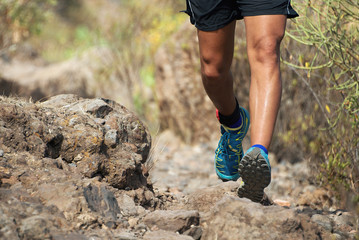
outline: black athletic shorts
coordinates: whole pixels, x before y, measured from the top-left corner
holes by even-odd
[[[190,20],[199,30],[206,31],[213,31],[222,28],[234,20],[242,19],[246,16],[269,15],[285,15],[289,18],[293,18],[298,16],[297,12],[292,7],[289,0],[186,0],[187,8],[184,12],[190,16]]]

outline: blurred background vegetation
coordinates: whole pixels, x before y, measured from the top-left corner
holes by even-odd
[[[359,75],[359,7],[357,0],[297,0],[293,4],[301,17],[288,22],[287,35],[282,44],[282,70],[285,81],[282,108],[278,118],[277,133],[271,149],[279,154],[281,149],[291,149],[294,158],[307,159],[312,164],[318,183],[335,191],[345,207],[355,207],[359,213]],[[114,71],[120,79],[125,79],[133,101],[133,110],[153,128],[158,126],[158,108],[154,91],[156,83],[155,74],[154,56],[159,47],[188,20],[186,15],[178,13],[185,8],[185,0],[160,0],[144,1],[120,0],[116,1],[96,0],[89,1],[81,0],[2,0],[0,4],[0,55],[15,53],[18,46],[25,42],[29,44],[49,63],[66,60],[78,55],[94,46],[104,46],[110,48],[115,57],[112,61],[99,75],[98,82],[105,81]],[[244,64],[233,64],[234,76],[249,76],[248,69],[243,69]],[[245,54],[235,54],[235,62],[247,61]],[[243,45],[243,40],[237,40],[236,50]]]
[[[354,207],[359,212],[359,97],[359,2],[355,0],[327,0],[315,1],[306,0],[298,2],[295,6],[302,16],[296,20],[287,34],[294,44],[299,44],[294,48],[286,48],[287,54],[283,56],[283,62],[297,75],[294,84],[300,81],[303,89],[312,96],[306,99],[310,111],[303,111],[303,116],[292,124],[297,127],[291,129],[282,136],[291,133],[302,139],[304,150],[314,161],[320,183],[334,190],[345,205]],[[314,141],[307,139],[302,134],[307,131],[311,131],[305,136],[315,136]],[[305,51],[297,51],[301,48]]]
[[[61,61],[80,55],[85,51],[94,46],[103,46],[110,49],[115,57],[109,65],[98,74],[98,82],[106,81],[109,76],[115,72],[117,77],[125,80],[133,99],[133,109],[142,117],[150,111],[148,122],[156,128],[157,124],[157,109],[152,105],[145,103],[146,99],[154,87],[155,82],[154,75],[154,54],[160,45],[183,24],[186,18],[185,14],[178,13],[185,8],[183,0],[168,0],[138,1],[124,0],[112,1],[94,0],[90,1],[78,0],[65,0],[61,1],[53,0],[5,0],[0,2],[0,16],[1,20],[0,31],[0,52],[16,52],[19,45],[24,42],[29,43],[43,59],[50,63]]]

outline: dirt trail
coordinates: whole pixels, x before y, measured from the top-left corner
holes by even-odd
[[[212,142],[195,145],[177,144],[181,141],[174,135],[168,131],[161,134],[154,140],[155,145],[155,151],[154,156],[155,164],[153,170],[150,175],[155,187],[163,191],[180,192],[186,194],[193,193],[199,189],[215,185],[221,183],[214,171],[214,153],[217,142]],[[300,197],[306,193],[320,190],[310,183],[312,177],[307,162],[303,161],[293,165],[287,162],[277,163],[275,154],[271,153],[269,155],[272,168],[272,182],[266,189],[266,193],[275,200],[295,206],[302,203]],[[334,198],[326,192],[330,204],[323,202],[320,207],[326,208],[328,210],[333,209]],[[243,144],[245,150],[249,147],[249,142],[246,137]]]
[[[308,162],[304,161],[293,164],[286,162],[277,163],[275,154],[271,153],[269,155],[272,167],[272,182],[265,190],[266,194],[274,201],[274,206],[278,207],[278,215],[274,214],[273,218],[280,217],[280,211],[288,209],[300,214],[304,213],[300,218],[304,216],[308,218],[306,223],[311,222],[331,233],[328,235],[322,235],[318,238],[319,235],[300,235],[304,239],[317,239],[323,238],[338,239],[354,239],[357,229],[356,223],[352,215],[348,212],[339,208],[340,204],[329,191],[314,185],[313,178]],[[215,204],[209,200],[211,196],[219,197],[218,193],[213,194],[212,189],[222,189],[223,196],[232,196],[230,200],[224,200],[225,205],[235,205],[236,201],[243,201],[235,195],[236,189],[241,184],[241,178],[235,183],[223,183],[217,177],[214,171],[214,151],[217,143],[213,142],[191,146],[178,144],[179,140],[170,132],[164,132],[155,139],[156,145],[155,159],[157,160],[150,175],[155,187],[162,191],[167,191],[172,193],[180,198],[188,199],[197,195],[208,194],[209,204]],[[258,211],[263,215],[267,210],[258,204],[252,203],[248,205],[248,211]],[[233,230],[241,225],[237,223],[233,224],[230,220],[227,225],[221,226],[228,230]],[[267,229],[263,227],[259,239],[263,239],[266,234]],[[230,208],[226,206],[224,211],[237,211],[239,206]],[[249,146],[249,140],[245,138],[243,146],[246,150]],[[197,204],[202,205],[205,200],[201,198],[200,202],[196,202],[192,207]],[[227,239],[228,235],[222,233],[223,239]],[[246,226],[246,230],[250,232],[254,230]],[[249,235],[246,236],[251,240],[255,235]],[[259,215],[253,214],[253,219],[258,218],[260,214]],[[291,214],[294,212],[289,211],[283,214]],[[208,235],[204,235],[210,239],[215,239]],[[289,218],[289,222],[297,217]],[[244,216],[242,220],[249,220]],[[289,227],[285,223],[282,227]],[[221,211],[216,214],[225,214]],[[237,215],[234,213],[228,212],[228,214]],[[268,239],[278,239],[270,237]],[[245,204],[241,202],[239,205]],[[347,220],[352,219],[352,222]]]

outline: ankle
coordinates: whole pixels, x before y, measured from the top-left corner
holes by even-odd
[[[254,147],[262,149],[268,156],[268,152],[267,148],[260,144],[256,144],[251,147]]]
[[[242,124],[241,110],[239,105],[237,99],[235,99],[236,103],[236,106],[234,112],[230,115],[229,116],[223,115],[220,113],[218,109],[216,109],[216,112],[217,118],[221,124],[227,127],[231,128],[235,128],[241,126]]]

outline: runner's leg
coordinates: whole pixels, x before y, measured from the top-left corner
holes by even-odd
[[[282,87],[281,83],[279,51],[281,41],[284,35],[287,17],[283,15],[262,15],[260,16],[252,16],[244,18],[246,30],[247,49],[251,72],[250,101],[251,131],[251,145],[258,144],[262,145],[268,149],[272,136],[280,103]]]
[[[198,34],[200,55],[202,80],[205,90],[215,106],[222,115],[230,115],[234,112],[236,105],[235,97],[233,91],[233,79],[230,68],[232,62],[234,46],[234,35],[236,22],[234,21],[222,28],[214,31],[209,32],[198,30]]]
[[[244,17],[246,29],[247,49],[251,72],[250,100],[251,132],[251,148],[247,150],[239,165],[239,173],[242,178],[244,185],[238,188],[238,196],[248,198],[256,202],[262,201],[264,194],[264,188],[270,184],[271,178],[271,170],[267,150],[271,141],[281,98],[281,81],[279,65],[279,49],[280,43],[283,37],[287,17],[283,15],[257,15],[259,16]]]

